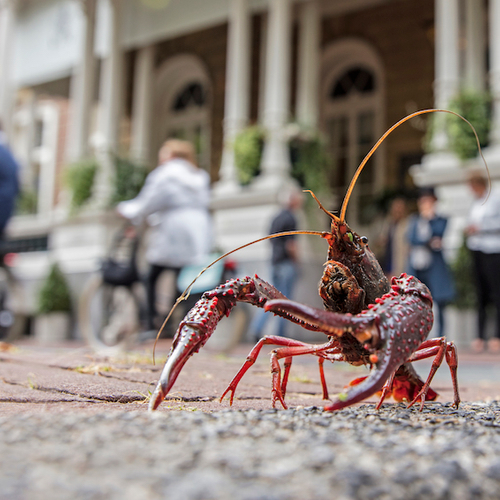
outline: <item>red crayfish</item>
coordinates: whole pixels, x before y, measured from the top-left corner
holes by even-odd
[[[237,385],[247,370],[253,365],[264,343],[281,346],[271,352],[272,384],[272,405],[279,401],[286,409],[285,394],[293,356],[311,354],[318,357],[324,399],[329,399],[323,369],[324,361],[343,361],[355,365],[370,365],[370,376],[354,380],[347,391],[340,394],[334,402],[325,406],[325,410],[334,411],[353,404],[381,391],[378,409],[387,396],[392,395],[396,401],[408,401],[410,406],[420,400],[422,410],[425,400],[433,400],[438,396],[429,386],[444,358],[450,368],[456,408],[460,402],[457,379],[457,354],[455,345],[444,337],[426,340],[433,324],[432,297],[427,287],[414,277],[403,274],[389,283],[365,238],[353,232],[344,220],[349,197],[363,167],[382,141],[399,125],[409,119],[420,114],[446,110],[421,110],[407,116],[391,127],[375,145],[359,166],[346,195],[339,216],[332,214],[319,205],[332,219],[330,232],[296,231],[292,234],[316,234],[328,241],[328,257],[319,289],[325,308],[321,310],[288,300],[281,292],[257,276],[230,280],[214,289],[206,292],[180,323],[165,365],[149,406],[150,410],[156,409],[174,385],[176,379],[186,361],[204,345],[224,315],[228,316],[238,301],[249,303],[299,324],[306,329],[326,333],[328,342],[316,345],[278,336],[265,336],[255,346],[221,398],[230,392],[232,402]],[[416,373],[411,362],[434,356],[430,374],[424,383]],[[279,362],[281,358],[285,358],[283,376]],[[282,236],[289,232],[262,238],[256,241]]]

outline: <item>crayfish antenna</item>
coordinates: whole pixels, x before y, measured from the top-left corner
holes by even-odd
[[[357,180],[367,162],[382,143],[395,129],[410,119],[420,115],[438,112],[447,113],[455,116],[459,118],[469,125],[473,132],[475,137],[479,153],[483,161],[488,175],[489,187],[488,198],[491,191],[491,179],[488,166],[483,154],[478,135],[473,125],[465,118],[458,113],[450,110],[442,109],[424,109],[412,113],[401,119],[387,130],[375,144],[367,154],[357,169],[350,183],[342,204],[340,212],[340,218],[341,222],[344,222],[348,203]]]
[[[295,230],[297,231],[288,231],[272,234],[247,243],[227,252],[213,261],[199,272],[197,276],[193,280],[178,298],[170,310],[167,316],[163,322],[157,334],[153,347],[153,364],[155,364],[155,352],[157,343],[166,325],[179,303],[185,300],[189,297],[191,288],[201,275],[218,262],[232,254],[244,248],[263,241],[289,235],[314,235],[326,238],[329,233],[322,231]]]
[[[320,201],[316,196],[312,190],[307,189],[302,191],[305,193],[309,193],[311,195],[318,205],[320,209],[332,219],[336,221],[336,222],[340,222],[340,218],[336,215],[329,211],[324,207]]]

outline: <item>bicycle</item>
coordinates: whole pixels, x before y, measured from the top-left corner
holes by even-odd
[[[15,263],[18,254],[12,253],[0,254],[0,341],[10,342],[17,339],[22,336],[26,329],[27,315],[24,307],[25,303],[24,291],[22,285],[17,279],[11,268]]]
[[[141,331],[144,331],[147,316],[146,295],[144,281],[137,270],[137,258],[139,239],[128,241],[129,253],[121,263],[118,258],[111,255],[104,260],[100,270],[88,280],[80,297],[78,311],[79,324],[82,335],[90,347],[100,353],[111,354],[129,350],[141,340]],[[190,309],[201,296],[204,291],[212,288],[235,274],[235,261],[226,260],[218,263],[208,270],[192,288],[190,297],[177,308],[169,323],[177,325],[183,317],[183,313]],[[219,351],[229,351],[240,341],[247,327],[247,310],[243,307],[227,323],[227,329],[221,328],[218,336],[208,346]],[[174,288],[171,283],[166,283],[160,276],[157,295],[160,314],[165,317],[168,312],[164,305],[174,303],[175,297],[169,296],[165,290]],[[204,266],[187,266],[181,272],[177,279],[176,287],[179,295]],[[112,255],[124,240],[125,230],[118,233],[114,241]],[[214,255],[208,257],[213,260]]]

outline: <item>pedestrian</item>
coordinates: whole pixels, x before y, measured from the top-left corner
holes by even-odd
[[[488,181],[483,174],[472,172],[468,179],[468,184],[474,195],[475,199],[472,205],[465,233],[467,237],[467,247],[471,250],[473,261],[478,303],[478,335],[472,345],[473,350],[477,352],[483,351],[486,345],[486,330],[487,306],[491,303],[496,307],[496,326],[494,336],[488,342],[487,348],[493,352],[500,352],[500,194],[494,189],[488,197]]]
[[[18,180],[19,166],[17,162],[6,144],[2,141],[0,144],[0,245],[4,238],[6,226],[14,211],[16,198],[19,191],[19,184]]]
[[[418,214],[412,217],[409,223],[408,234],[408,239],[410,246],[408,265],[408,272],[428,286],[438,310],[438,337],[444,336],[445,329],[444,310],[447,304],[453,300],[455,296],[454,284],[451,272],[444,258],[442,250],[442,241],[447,225],[447,219],[436,214],[436,206],[437,198],[433,188],[422,188],[419,192],[417,203],[418,209]]]
[[[382,225],[375,247],[378,259],[386,275],[389,279],[394,276],[399,277],[406,269],[408,259],[409,245],[407,236],[408,230],[408,216],[407,203],[405,198],[398,196],[393,199],[390,205],[389,211]]]
[[[272,252],[270,265],[271,271],[271,283],[288,298],[292,298],[294,286],[299,272],[299,256],[297,239],[295,235],[289,235],[269,240],[272,247]],[[285,206],[274,218],[271,223],[269,234],[274,234],[287,231],[293,231],[297,230],[297,221],[296,214],[301,208],[303,204],[303,193],[297,190],[293,190],[287,197]],[[264,327],[269,315],[259,310],[250,328],[250,331],[255,341],[261,338]],[[286,328],[289,322],[283,318],[278,318],[278,325],[277,334],[280,336],[286,336]]]
[[[146,221],[151,228],[151,232],[146,249],[146,259],[149,265],[146,281],[148,311],[147,324],[148,330],[154,331],[161,325],[157,320],[156,297],[156,284],[160,275],[165,271],[172,271],[176,282],[182,267],[199,263],[209,255],[212,245],[212,224],[209,212],[210,190],[210,181],[208,173],[197,166],[194,148],[190,142],[171,138],[165,142],[159,152],[159,164],[147,177],[144,185],[136,198],[118,204],[117,209],[119,214],[129,220],[136,226]]]

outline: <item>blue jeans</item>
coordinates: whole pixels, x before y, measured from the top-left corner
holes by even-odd
[[[296,265],[293,261],[287,260],[282,262],[272,265],[271,273],[273,286],[274,286],[288,298],[292,297],[293,290],[298,274]],[[262,332],[269,316],[270,315],[261,310],[256,315],[253,321],[250,329],[254,337],[262,337]],[[288,320],[279,317],[278,322],[278,329],[277,334],[280,336],[285,336],[285,330]]]

